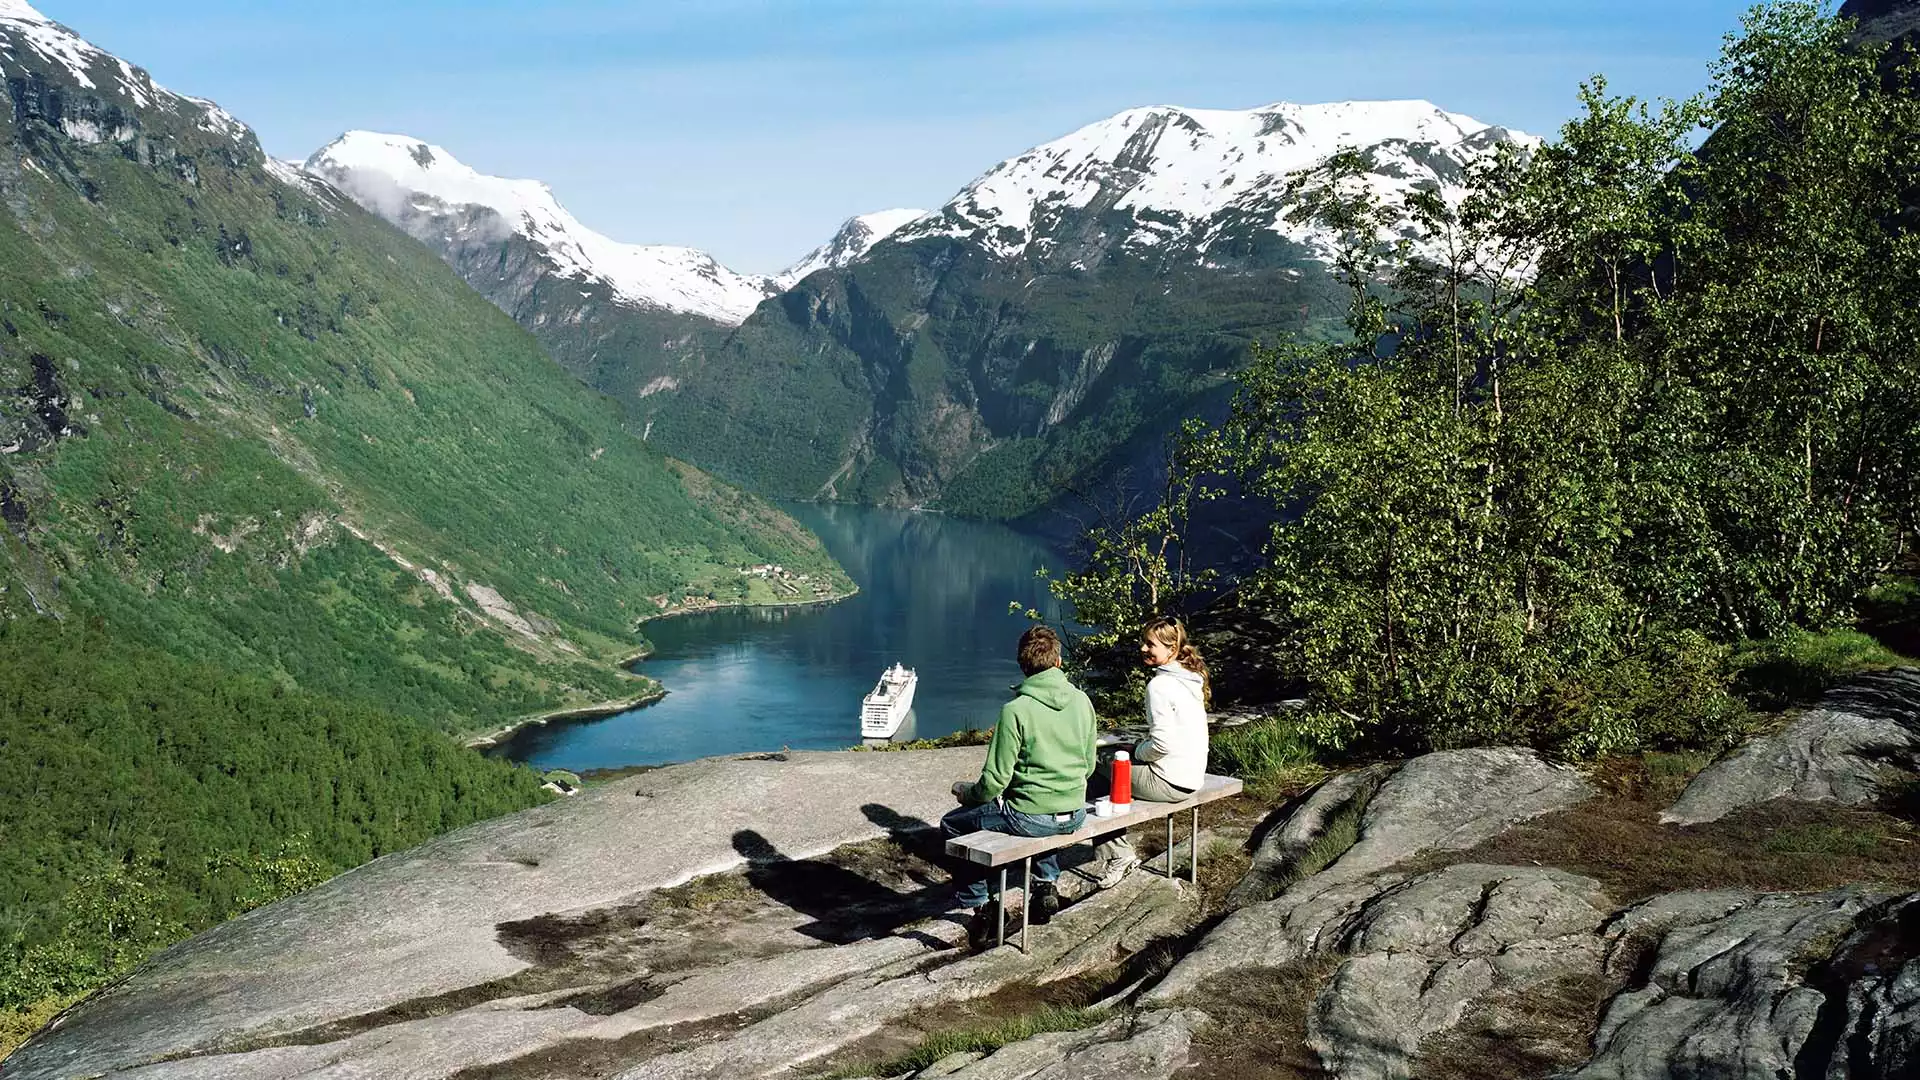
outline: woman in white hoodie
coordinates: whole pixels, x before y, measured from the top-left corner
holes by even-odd
[[[1147,624],[1141,631],[1140,649],[1141,663],[1152,670],[1146,693],[1149,730],[1146,738],[1137,743],[1132,753],[1131,794],[1136,801],[1177,802],[1187,799],[1203,783],[1208,757],[1207,708],[1211,699],[1206,664],[1179,621],[1163,617]],[[1110,889],[1141,863],[1125,833],[1103,843],[1095,855],[1107,859],[1099,885]],[[1110,762],[1101,762],[1101,776],[1110,782]]]

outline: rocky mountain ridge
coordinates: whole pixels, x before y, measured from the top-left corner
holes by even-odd
[[[307,158],[302,169],[333,184],[369,210],[444,253],[492,247],[515,237],[537,249],[551,266],[548,272],[565,279],[608,286],[617,302],[634,307],[695,315],[723,324],[737,324],[774,290],[771,278],[741,274],[724,267],[703,251],[677,246],[628,244],[615,241],[581,224],[541,181],[497,178],[477,172],[443,149],[406,136],[351,130]]]
[[[890,237],[909,224],[926,215],[926,210],[896,208],[856,216],[847,220],[830,240],[772,278],[776,293],[784,291],[815,271],[845,267],[864,255],[876,244]]]

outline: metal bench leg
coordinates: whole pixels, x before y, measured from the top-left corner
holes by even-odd
[[[1172,815],[1168,815],[1165,820],[1166,824],[1166,851],[1164,857],[1164,874],[1169,879],[1174,878],[1174,825]]]
[[[1032,855],[1023,860],[1023,904],[1021,909],[1022,919],[1020,930],[1020,950],[1024,956],[1029,953],[1029,911],[1032,901]]]
[[[1007,870],[1003,865],[999,870],[999,888],[996,903],[996,932],[997,936],[996,947],[1005,946],[1005,903],[1007,883]]]
[[[1190,841],[1190,881],[1197,886],[1198,832],[1200,812],[1199,806],[1195,805],[1191,812]]]

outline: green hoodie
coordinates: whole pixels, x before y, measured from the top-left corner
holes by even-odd
[[[987,757],[980,779],[964,792],[966,805],[983,805],[1003,795],[1010,809],[1041,815],[1076,810],[1085,806],[1085,784],[1094,770],[1096,726],[1093,708],[1086,694],[1071,684],[1063,671],[1054,667],[1030,676],[1015,688],[1016,696],[1003,707],[988,746]]]

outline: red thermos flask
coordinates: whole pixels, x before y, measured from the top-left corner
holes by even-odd
[[[1110,799],[1118,814],[1130,808],[1131,798],[1131,765],[1130,754],[1126,751],[1119,751],[1114,755],[1111,765]]]

